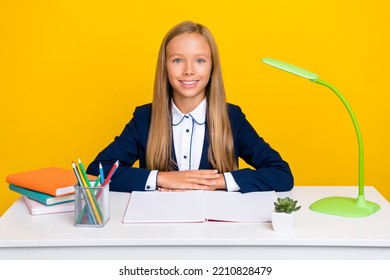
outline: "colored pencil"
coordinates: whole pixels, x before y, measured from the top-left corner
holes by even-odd
[[[84,189],[88,199],[85,201],[89,201],[93,211],[93,216],[96,220],[98,224],[101,224],[102,222],[102,214],[98,203],[94,194],[91,192],[90,187],[87,183],[85,179],[85,177],[80,175],[82,183],[84,184],[81,186],[86,188],[82,188],[83,191]],[[79,174],[82,174],[80,166],[79,166],[75,164],[77,170]]]
[[[117,160],[112,167],[108,175],[105,179],[103,185],[104,186],[108,183],[109,183],[112,176],[118,167],[119,165],[119,160]]]
[[[86,205],[88,209],[88,217],[91,224],[94,223],[96,224],[96,220],[93,214],[93,211],[89,201],[88,200],[87,194],[85,192],[81,178],[77,169],[77,166],[75,162],[72,162],[72,167],[73,169],[78,182],[78,184],[81,188],[84,198],[86,202]],[[80,219],[79,217],[78,222]]]
[[[84,167],[79,157],[78,160],[79,165],[81,173],[81,174],[84,178],[87,185],[85,186],[90,187],[91,185],[90,181],[87,175]]]
[[[83,223],[81,224],[85,224],[86,220],[88,215],[86,215],[87,207],[86,205],[85,205],[82,210],[78,218],[77,223],[78,224]],[[100,183],[100,175],[99,175],[96,180],[93,187],[96,188],[97,188]],[[98,200],[100,196],[98,192],[98,195],[96,197]]]
[[[96,180],[93,187],[97,187],[100,183],[100,177],[101,179],[100,174],[96,179]]]
[[[104,171],[101,163],[99,163],[100,180],[100,182],[103,186],[104,182]]]

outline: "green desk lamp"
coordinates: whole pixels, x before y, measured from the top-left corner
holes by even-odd
[[[362,138],[356,117],[347,101],[344,97],[334,86],[323,80],[319,79],[318,75],[307,70],[301,68],[273,58],[263,58],[262,61],[267,64],[288,72],[305,78],[311,81],[330,88],[341,100],[347,109],[353,122],[357,137],[359,150],[358,179],[359,190],[357,198],[341,197],[329,197],[318,200],[309,206],[311,210],[319,212],[338,216],[359,218],[360,217],[366,217],[376,212],[380,209],[380,206],[374,202],[366,201],[364,195],[364,159]]]

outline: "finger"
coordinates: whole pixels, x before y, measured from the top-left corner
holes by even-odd
[[[185,190],[204,190],[207,186],[203,184],[197,183],[186,182],[180,185],[172,186],[168,189]]]
[[[208,191],[215,191],[218,189],[214,186],[205,186],[205,189],[203,190]]]
[[[194,183],[187,183],[185,184],[184,184],[180,186],[176,186],[171,189],[182,190],[202,190],[207,186],[203,185]]]
[[[194,178],[207,179],[218,179],[220,176],[221,175],[215,172],[190,172],[189,175],[190,178]]]
[[[202,189],[207,186],[214,186],[217,184],[217,180],[213,178],[213,179],[196,178],[190,177],[192,178],[186,178],[184,182],[183,181],[180,187],[182,188],[201,189]]]
[[[158,191],[165,192],[180,192],[188,190],[186,189],[170,189],[162,188],[158,188]]]
[[[206,174],[218,174],[218,170],[208,170],[202,169],[200,170],[190,170],[191,173]]]

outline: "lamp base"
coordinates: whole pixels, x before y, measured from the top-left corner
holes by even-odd
[[[309,208],[314,211],[327,214],[345,217],[360,218],[369,216],[373,214],[379,210],[380,206],[374,202],[366,201],[363,196],[359,195],[357,199],[353,198],[345,197],[329,197],[321,199],[311,204]]]

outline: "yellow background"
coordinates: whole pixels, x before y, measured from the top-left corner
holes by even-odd
[[[390,64],[389,4],[388,0],[338,0],[316,1],[309,0],[239,1],[135,1],[121,0],[103,1],[1,0],[0,8],[0,215],[4,212],[19,195],[8,190],[5,179],[8,174],[49,166],[58,166],[71,169],[71,162],[80,157],[86,165],[119,133],[130,119],[135,106],[151,101],[156,58],[160,43],[166,32],[174,25],[184,20],[193,20],[204,24],[210,28],[218,41],[229,102],[239,104],[256,129],[291,165],[297,185],[357,185],[357,145],[352,123],[340,100],[327,88],[275,69],[260,62],[262,57],[274,57],[300,66],[317,73],[325,80],[335,85],[345,96],[353,108],[361,127],[365,149],[365,185],[375,185],[386,198],[390,199],[389,143],[390,103],[388,68]]]

